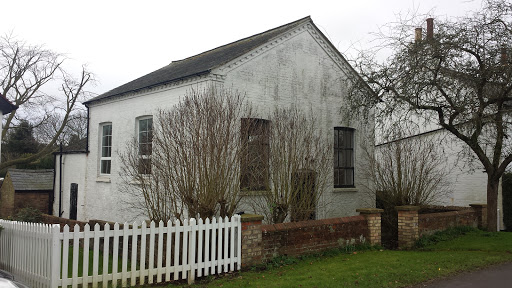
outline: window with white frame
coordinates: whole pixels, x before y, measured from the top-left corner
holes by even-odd
[[[137,125],[139,156],[139,165],[138,169],[140,174],[151,174],[151,162],[152,148],[153,126],[153,121],[152,116],[145,116],[137,119]]]
[[[101,143],[100,170],[100,174],[107,175],[111,174],[111,166],[112,144],[112,123],[105,123],[100,126],[101,130]]]
[[[354,129],[345,127],[335,127],[334,130],[334,187],[337,188],[350,187],[354,187]]]

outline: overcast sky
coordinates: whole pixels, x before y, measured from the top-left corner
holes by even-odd
[[[175,60],[182,59],[202,52],[273,28],[310,15],[314,22],[338,49],[350,59],[355,47],[365,47],[373,32],[386,23],[396,20],[396,15],[415,11],[447,16],[460,16],[481,6],[480,0],[350,0],[280,1],[276,0],[242,1],[211,0],[207,1],[131,1],[89,0],[85,1],[18,0],[1,2],[0,34],[10,33],[31,44],[44,44],[46,48],[65,54],[70,58],[69,65],[87,64],[90,70],[95,73],[98,85],[91,90],[100,94],[164,66]]]

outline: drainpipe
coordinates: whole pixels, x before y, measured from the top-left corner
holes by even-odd
[[[63,150],[62,141],[60,144],[60,149],[59,169],[59,208],[58,217],[61,217],[62,215],[62,169],[63,163],[62,158],[63,154]]]
[[[86,153],[89,153],[89,129],[90,119],[89,108],[86,104],[87,112],[87,118],[86,135],[86,145],[85,149]]]

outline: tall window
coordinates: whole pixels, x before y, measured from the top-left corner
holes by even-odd
[[[103,124],[101,127],[102,134],[101,141],[101,147],[100,168],[100,174],[111,174],[111,163],[112,141],[112,124]]]
[[[339,127],[335,127],[334,130],[334,187],[354,187],[354,128]]]
[[[269,183],[269,142],[270,122],[269,120],[254,118],[241,118],[241,134],[244,147],[242,163],[241,164],[241,181],[240,185],[242,189],[253,190],[267,190]]]
[[[139,118],[138,123],[138,137],[139,157],[140,155],[139,162],[139,174],[151,174],[151,159],[152,151],[153,121],[152,117],[145,117],[143,118]]]

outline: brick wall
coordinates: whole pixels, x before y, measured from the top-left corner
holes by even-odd
[[[463,210],[446,212],[424,214],[420,214],[418,219],[419,223],[419,236],[429,235],[439,231],[445,230],[451,227],[462,226],[467,226],[478,227],[478,216],[476,210],[469,208]]]
[[[25,191],[21,192],[15,192],[15,198],[14,202],[15,212],[20,209],[24,208],[29,207],[37,209],[43,213],[48,213],[50,206],[50,195],[51,191]]]
[[[48,224],[59,224],[60,226],[60,231],[62,232],[64,228],[65,225],[68,225],[70,229],[69,231],[74,231],[74,227],[77,223],[79,226],[81,231],[83,231],[84,225],[89,223],[85,222],[74,220],[63,218],[51,215],[43,214],[42,216],[43,220],[42,219],[43,223]]]
[[[419,206],[399,206],[395,207],[398,212],[398,248],[410,248],[419,237],[435,233],[437,231],[445,230],[451,227],[464,226],[469,226],[483,228],[487,224],[483,221],[487,212],[487,204],[470,204],[471,208],[463,208],[457,211],[453,211],[434,213],[418,214]]]
[[[348,244],[355,244],[360,242],[361,236],[366,240],[369,236],[369,231],[366,218],[363,215],[347,217],[308,221],[283,223],[270,225],[265,225],[261,226],[262,234],[262,260],[267,261],[277,256],[282,255],[294,256],[318,252],[325,250],[344,246]]]

